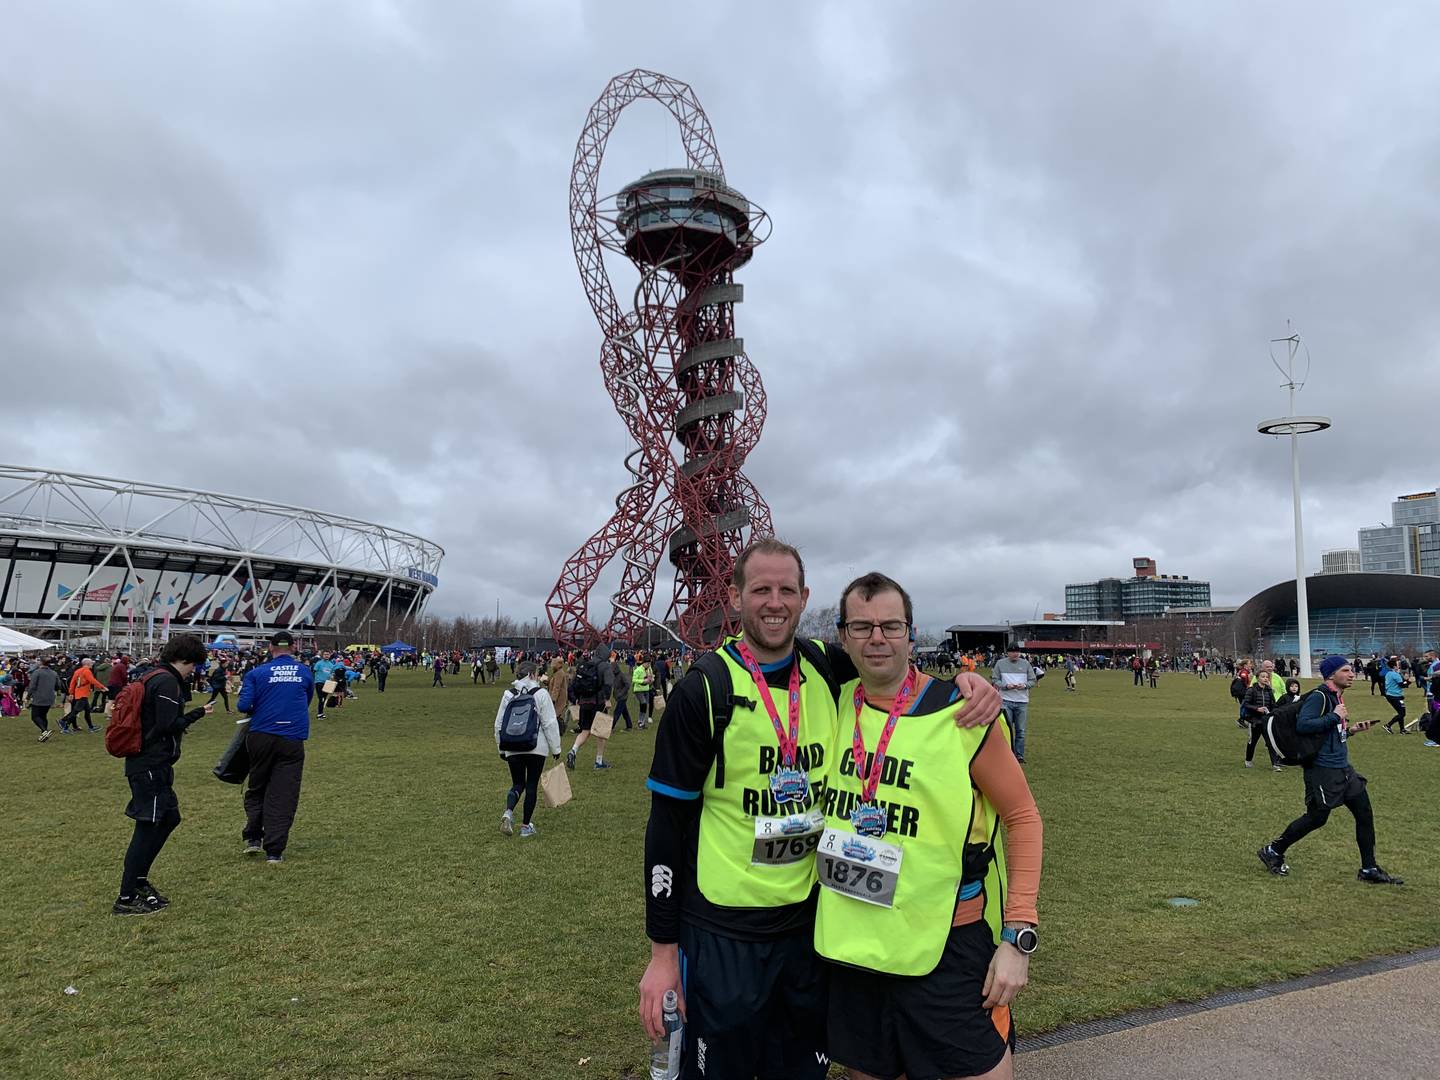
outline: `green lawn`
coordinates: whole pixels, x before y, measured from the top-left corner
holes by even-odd
[[[616,735],[611,772],[595,774],[582,754],[574,803],[537,814],[537,839],[502,838],[496,828],[508,775],[493,749],[491,729],[499,689],[471,687],[466,675],[432,691],[426,674],[396,674],[384,698],[371,691],[315,727],[303,794],[286,864],[275,868],[241,858],[239,789],[214,782],[208,771],[233,728],[223,713],[196,726],[176,772],[184,820],[151,875],[174,903],[155,917],[109,917],[129,828],[122,768],[91,734],[38,744],[27,716],[0,722],[0,888],[5,899],[0,968],[0,1077],[498,1077],[611,1080],[640,1074],[646,1046],[634,1014],[636,984],[649,951],[642,932],[641,861],[652,731]],[[1157,690],[1131,688],[1128,675],[1082,674],[1079,694],[1066,694],[1057,672],[1035,691],[1026,757],[1047,833],[1040,907],[1044,938],[1017,1013],[1024,1032],[1440,942],[1432,904],[1440,879],[1431,808],[1440,752],[1421,749],[1419,736],[1358,735],[1352,757],[1371,781],[1382,865],[1408,879],[1404,889],[1360,885],[1348,812],[1293,850],[1288,879],[1266,875],[1253,852],[1301,809],[1299,770],[1241,769],[1243,742],[1223,680],[1164,675]],[[1359,687],[1349,696],[1356,716],[1382,718],[1389,709]],[[1179,894],[1202,902],[1180,911],[1164,901]]]

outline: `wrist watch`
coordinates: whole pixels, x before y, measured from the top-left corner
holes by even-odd
[[[1034,952],[1038,946],[1038,934],[1034,928],[1026,926],[1018,928],[1004,927],[1001,932],[1001,940],[1010,943],[1027,956]]]

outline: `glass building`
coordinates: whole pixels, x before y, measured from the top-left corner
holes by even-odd
[[[1415,655],[1440,643],[1440,577],[1388,573],[1322,574],[1306,578],[1312,658],[1334,653],[1345,655],[1380,653]],[[1230,630],[1240,652],[1264,656],[1298,656],[1299,638],[1294,580],[1269,587],[1242,605],[1230,622]]]
[[[1391,504],[1391,525],[1359,529],[1360,571],[1367,573],[1386,573],[1440,575],[1440,493],[1431,491],[1401,496]]]

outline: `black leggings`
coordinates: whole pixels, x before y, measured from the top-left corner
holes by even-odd
[[[1254,752],[1257,744],[1263,741],[1264,724],[1251,724],[1250,733],[1245,758],[1246,763],[1253,762]],[[1279,764],[1268,743],[1265,743],[1272,765]]]
[[[31,704],[31,715],[32,721],[41,732],[48,731],[48,712],[52,706],[42,706]]]
[[[514,810],[523,792],[524,800],[522,815],[522,824],[530,824],[536,806],[538,787],[545,761],[544,755],[525,753],[511,755],[507,760],[513,784],[507,793],[506,802],[507,810]]]
[[[1354,816],[1356,840],[1360,855],[1362,869],[1375,866],[1375,833],[1372,808],[1367,791],[1362,781],[1357,784],[1352,782],[1344,793],[1343,804]],[[1311,786],[1307,777],[1307,798],[1305,814],[1291,822],[1273,846],[1282,855],[1292,845],[1309,834],[1325,825],[1334,806],[1313,797],[1310,791]]]
[[[1388,730],[1392,724],[1398,723],[1403,730],[1405,725],[1406,705],[1403,696],[1392,696],[1386,695],[1385,699],[1391,706],[1396,714],[1384,725]]]
[[[169,837],[181,820],[178,813],[173,813],[156,822],[135,821],[133,835],[126,853],[119,895],[126,897],[134,897],[139,882],[148,880],[150,868]]]
[[[217,696],[222,699],[226,712],[230,711],[228,692],[226,688],[223,686],[211,686],[209,702],[213,704]]]
[[[85,715],[85,719],[88,727],[94,727],[91,711],[91,704],[88,696],[79,696],[73,698],[68,712],[60,718],[59,725],[62,729],[68,724],[73,723],[78,731],[78,714],[83,710]]]

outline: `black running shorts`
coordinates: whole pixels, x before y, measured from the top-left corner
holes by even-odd
[[[828,1039],[830,1054],[835,1061],[884,1080],[905,1076],[910,1080],[931,1080],[984,1074],[997,1066],[1015,1042],[1010,1008],[985,1009],[982,989],[995,947],[989,925],[982,920],[951,929],[938,966],[926,976],[902,977],[831,964]]]
[[[577,703],[578,715],[577,731],[588,731],[592,729],[593,722],[598,711],[598,704],[594,702],[588,703]]]
[[[1350,767],[1341,768],[1312,766],[1304,770],[1306,809],[1327,813],[1357,797],[1365,791],[1367,779]]]
[[[721,936],[687,923],[681,929],[681,968],[687,1007],[684,1058],[681,1071],[682,1080],[825,1080],[830,1058],[825,1053],[825,967],[813,950],[813,926],[780,938],[762,941],[745,941]]]
[[[126,815],[140,822],[158,823],[173,817],[177,822],[180,816],[177,796],[173,788],[173,767],[155,766],[140,773],[127,777],[131,790],[131,799],[125,811]]]

